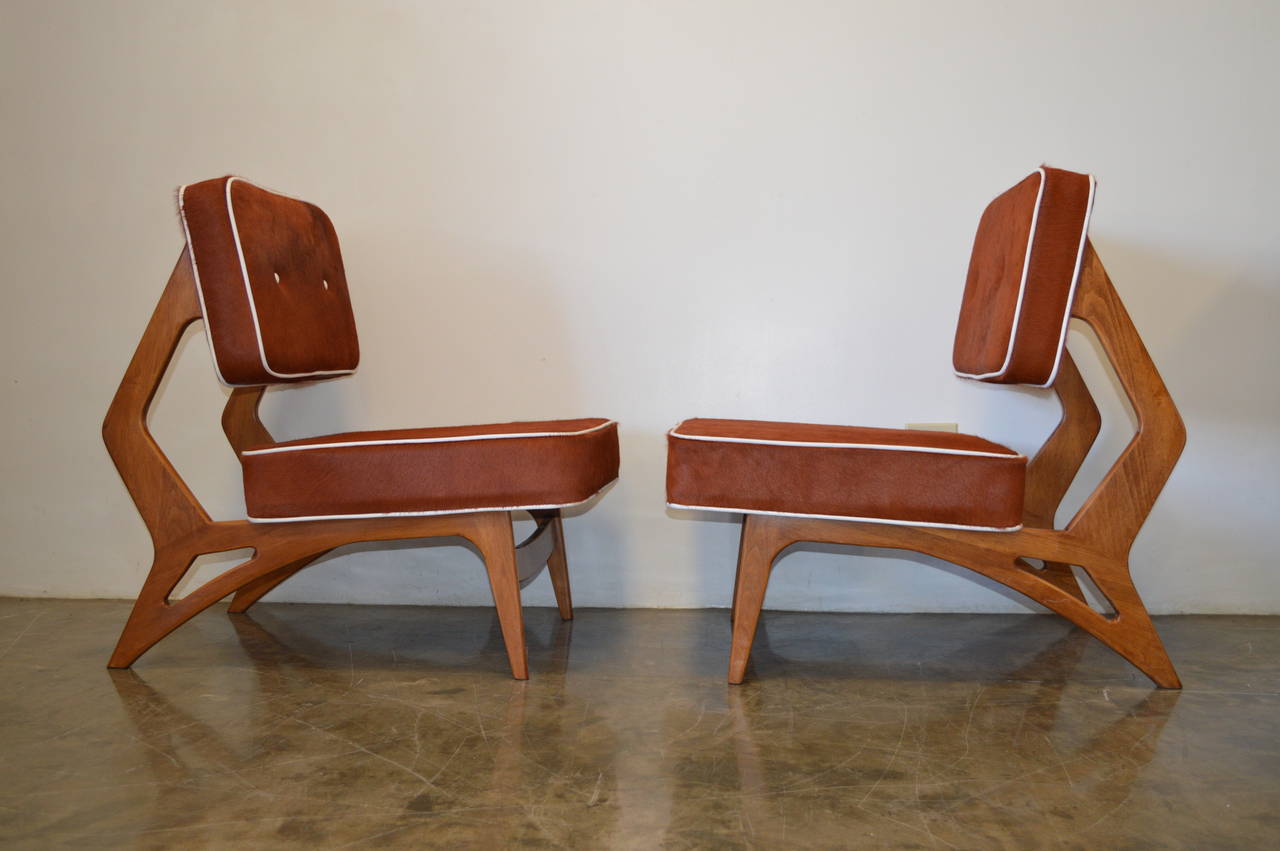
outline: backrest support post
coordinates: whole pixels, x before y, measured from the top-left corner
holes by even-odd
[[[1066,528],[1114,553],[1126,555],[1182,452],[1186,438],[1186,430],[1176,406],[1093,247],[1088,242],[1072,315],[1088,324],[1096,334],[1139,420],[1136,434]]]
[[[1059,370],[1053,388],[1064,411],[1059,424],[1027,466],[1024,508],[1024,525],[1034,528],[1054,529],[1058,507],[1081,467],[1101,428],[1100,412],[1069,352],[1064,349]]]
[[[186,328],[201,317],[188,251],[184,249],[177,262],[109,408],[103,424],[103,438],[109,453],[147,526],[158,549],[166,542],[156,539],[161,530],[167,539],[179,537],[212,521],[150,433],[147,422],[149,409]]]
[[[247,448],[274,443],[273,439],[261,421],[259,415],[259,406],[266,389],[264,386],[234,388],[227,400],[221,419],[223,430],[237,456]]]

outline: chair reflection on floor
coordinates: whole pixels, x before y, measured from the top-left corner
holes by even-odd
[[[528,683],[477,676],[471,659],[450,668],[436,660],[427,668],[388,654],[377,664],[361,663],[358,678],[335,659],[334,643],[267,611],[232,619],[238,642],[251,663],[251,700],[219,702],[220,711],[235,711],[237,723],[203,720],[201,708],[181,708],[193,700],[192,686],[211,676],[201,668],[179,688],[157,687],[131,669],[110,670],[115,689],[145,751],[157,795],[155,827],[201,829],[200,814],[220,823],[230,805],[248,822],[279,818],[301,823],[370,818],[403,835],[439,823],[434,817],[480,808],[487,816],[465,822],[468,840],[500,845],[512,840],[512,822],[495,814],[517,810],[544,778],[538,764],[526,754],[530,741],[545,742],[546,730],[528,731],[528,722],[547,723],[536,713],[528,713]],[[568,663],[572,623],[557,620],[538,657],[549,660],[548,676],[563,676]],[[497,722],[454,712],[454,693],[483,688],[486,706],[502,705]],[[480,653],[502,665],[506,655],[500,625],[495,615]],[[392,644],[422,646],[412,635],[421,631],[421,617],[404,621],[405,635],[391,635]],[[260,840],[260,835],[236,837],[212,822],[207,829],[221,841]],[[298,787],[299,763],[328,761],[323,771],[304,772],[309,782]],[[326,636],[330,635],[339,618],[325,618]],[[529,629],[530,645],[540,647],[538,630]],[[384,677],[383,682],[359,682],[367,677]],[[353,790],[369,788],[368,798]]]
[[[830,737],[812,733],[791,752],[793,733],[781,734],[760,722],[771,713],[762,704],[777,693],[726,687],[730,728],[743,804],[755,841],[764,844],[785,842],[789,807],[799,794],[834,790],[822,803],[838,802],[825,827],[852,843],[852,826],[882,818],[918,833],[921,842],[949,844],[966,839],[946,832],[961,824],[998,825],[1008,797],[1027,798],[1061,816],[1066,828],[1073,820],[1062,813],[1084,807],[1097,807],[1099,816],[1128,799],[1159,747],[1161,734],[1182,695],[1174,690],[1145,690],[1132,706],[1103,688],[1095,699],[1073,678],[1091,641],[1086,633],[1071,630],[1012,671],[1000,671],[980,683],[967,702],[945,711],[926,694],[919,702],[903,702],[910,683],[931,680],[942,684],[952,677],[942,667],[936,674],[894,670],[881,682],[891,690],[877,708],[886,712],[875,724],[895,728],[884,742],[854,735],[847,717],[833,723]],[[760,662],[770,658],[810,685],[827,681],[806,679],[804,663],[774,653],[764,618],[757,633],[754,655]],[[827,768],[814,776],[796,776],[796,760],[808,758],[817,743],[842,742],[850,754],[828,753],[823,761]],[[1000,730],[1008,746],[995,745],[995,758],[1007,757],[1008,767],[992,766],[992,743],[968,745],[975,726]],[[964,763],[983,751],[981,767],[1009,781],[977,782]],[[1046,826],[1025,818],[1027,834],[1017,826],[1008,828],[1028,848]],[[1018,714],[1014,723],[983,724],[975,712]],[[810,819],[804,825],[808,836],[819,845],[827,835],[823,824]],[[1087,733],[1084,728],[1099,712],[1116,717]],[[1067,702],[1088,717],[1062,717]],[[1001,632],[1025,636],[1025,628],[1018,623]],[[1064,749],[1054,741],[1080,739],[1080,744]],[[902,711],[901,728],[888,715]],[[973,649],[964,644],[955,653],[968,655]],[[918,823],[902,820],[909,809]],[[931,754],[932,743],[947,743]],[[792,714],[788,705],[777,716]]]
[[[348,668],[351,659],[335,652],[333,637],[339,628],[357,629],[366,624],[373,626],[355,607],[349,609],[350,614],[327,615],[335,621],[327,625],[323,639],[310,630],[296,627],[287,614],[296,609],[299,613],[318,607],[283,604],[230,619],[240,645],[256,667],[266,663],[276,667],[284,661],[297,668]],[[435,671],[449,670],[445,655],[448,649],[423,638],[428,628],[418,615],[405,618],[394,608],[379,619],[376,628],[387,633],[379,648],[380,652],[390,652],[397,663],[400,658],[398,649],[413,648],[430,656]],[[555,623],[549,636],[543,641],[530,629],[529,642],[531,646],[549,653],[547,673],[563,675],[568,666],[573,622],[561,620]],[[495,613],[490,618],[484,641],[475,651],[462,654],[453,670],[462,672],[475,667],[472,657],[493,659],[499,666],[505,662],[505,649],[500,620]],[[459,618],[470,633],[472,617],[468,609],[459,609],[439,616]]]

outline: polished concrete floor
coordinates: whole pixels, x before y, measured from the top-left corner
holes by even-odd
[[[161,643],[129,672],[103,668],[128,606],[118,602],[0,600],[0,843],[8,847],[571,847],[575,848],[854,847],[949,848],[1280,847],[1280,618],[1176,617],[1158,623],[1187,687],[1181,692],[1158,691],[1110,651],[1052,616],[765,614],[747,685],[724,684],[729,624],[725,611],[585,610],[565,625],[548,609],[527,609],[532,680],[510,680],[495,621],[487,609],[261,605],[248,617],[208,611]]]

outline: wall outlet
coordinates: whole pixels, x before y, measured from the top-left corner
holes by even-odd
[[[958,424],[953,422],[927,422],[925,423],[907,423],[906,428],[910,430],[938,431],[939,432],[958,432]]]

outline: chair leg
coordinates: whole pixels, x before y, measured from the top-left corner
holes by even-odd
[[[733,630],[728,681],[734,685],[743,681],[766,592],[769,578],[775,558],[786,544],[777,533],[773,517],[749,514],[744,516],[733,605]]]
[[[551,531],[554,535],[554,547],[547,564],[561,619],[567,621],[573,619],[573,611],[566,552],[566,547],[561,516],[558,511],[550,521],[552,525]]]
[[[1108,598],[1116,613],[1115,617],[1091,619],[1087,622],[1070,618],[1100,640],[1153,680],[1159,688],[1174,689],[1182,688],[1180,680],[1131,577],[1128,564],[1124,562],[1082,566],[1100,591]]]
[[[1079,565],[1111,604],[1116,614],[1112,616],[1103,615],[1090,606],[1083,595],[1074,592],[1079,586],[1074,580],[1069,587],[1060,583],[1058,579],[1026,566],[1024,559],[1014,558],[1012,566],[998,553],[971,553],[969,558],[960,558],[944,552],[932,553],[969,568],[1021,593],[1061,615],[1105,644],[1148,676],[1161,688],[1181,688],[1180,681],[1130,575],[1127,561],[1101,558]]]
[[[129,668],[139,657],[171,632],[215,603],[268,576],[278,576],[282,568],[296,566],[302,559],[297,548],[254,549],[254,555],[178,599],[170,600],[169,596],[198,556],[228,550],[214,546],[189,545],[186,549],[162,548],[156,551],[152,569],[139,595],[108,665],[112,668]]]
[[[108,664],[108,668],[128,668],[144,653],[175,627],[166,625],[167,597],[185,574],[199,554],[181,550],[165,549],[155,551],[152,566],[127,621]]]
[[[992,550],[967,546],[962,554],[957,548],[923,548],[930,554],[973,570],[1022,594],[1064,617],[1104,643],[1148,676],[1161,688],[1180,688],[1180,682],[1130,575],[1127,562],[1122,559],[1108,559],[1104,556],[1090,556],[1080,566],[1110,603],[1116,612],[1114,616],[1103,615],[1090,606],[1074,579],[1067,585],[1054,576],[1030,567],[1023,558]],[[870,540],[867,545],[879,545],[883,539]],[[842,539],[841,543],[859,543]]]
[[[196,548],[160,548],[155,553],[152,567],[140,592],[108,664],[108,668],[128,668],[142,655],[171,632],[213,604],[263,576],[274,574],[278,556],[266,555],[256,550],[253,556],[177,600],[170,600],[169,596],[199,555],[225,550]]]
[[[493,513],[477,517],[477,528],[468,536],[479,549],[485,564],[513,676],[520,681],[528,679],[527,651],[525,642],[514,539],[509,515],[505,513]]]

